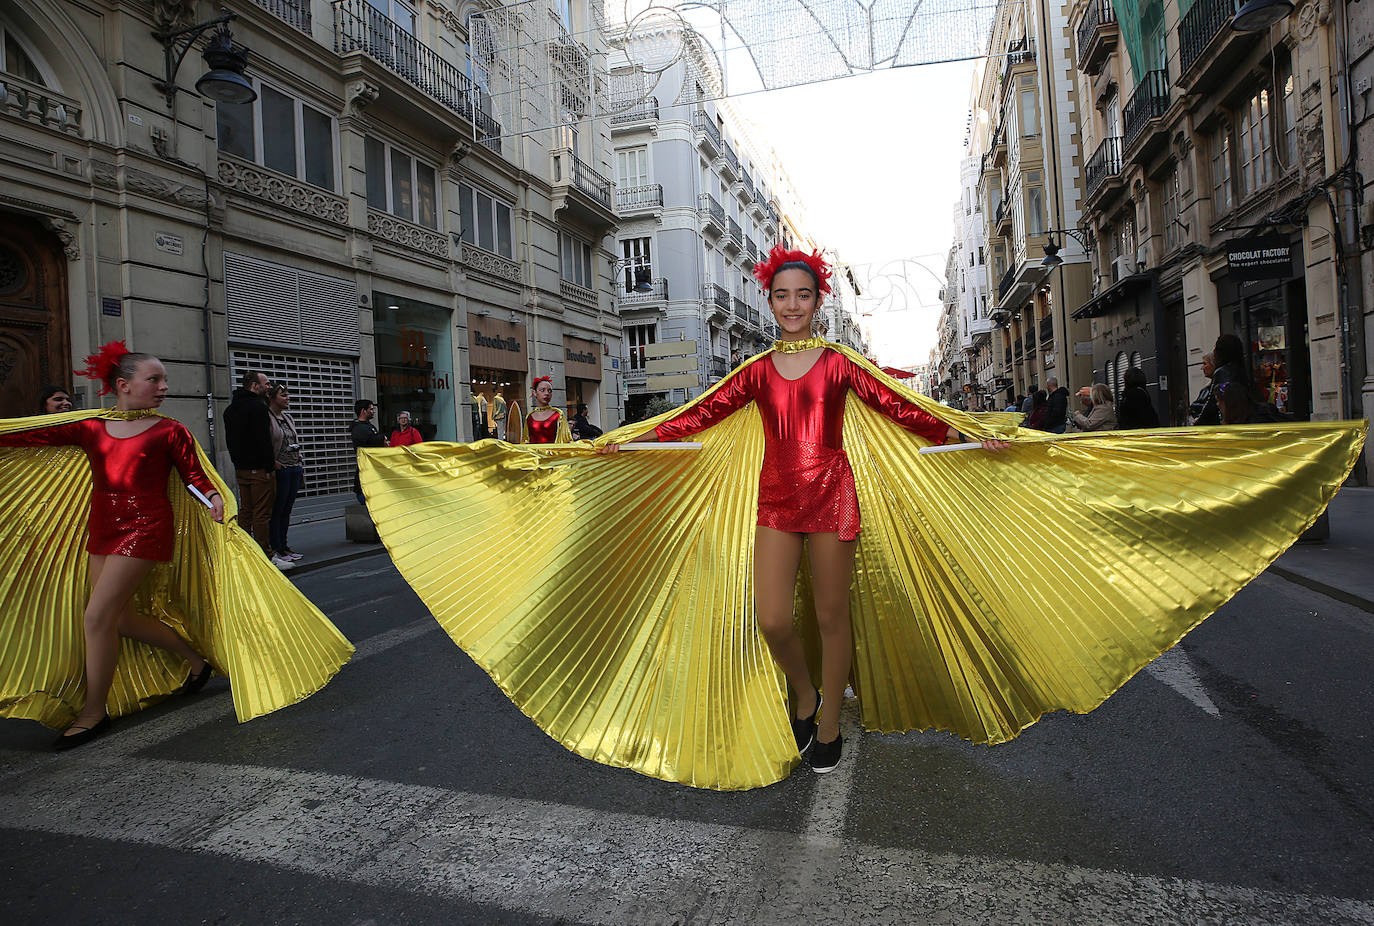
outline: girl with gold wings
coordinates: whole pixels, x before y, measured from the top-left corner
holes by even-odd
[[[1019,431],[1015,414],[968,415],[910,391],[848,348],[806,338],[825,269],[810,255],[775,251],[760,271],[784,339],[680,409],[604,435],[593,444],[603,450],[644,436],[669,441],[691,433],[700,450],[673,445],[611,456],[574,445],[441,444],[418,461],[388,450],[366,452],[361,464],[370,510],[397,566],[448,633],[543,730],[583,757],[698,787],[742,789],[777,782],[797,766],[819,702],[839,707],[847,661],[866,729],[885,732],[943,728],[980,743],[1004,743],[1050,710],[1090,711],[1265,568],[1316,518],[1355,462],[1366,432],[1363,421],[1063,435]],[[813,762],[822,771],[840,758],[836,716],[822,708]],[[542,552],[518,586],[493,592],[483,573],[504,568],[536,545]],[[960,433],[998,452],[919,453]],[[845,629],[836,595],[847,597],[851,624]],[[797,692],[789,712],[786,680]]]
[[[304,698],[326,683],[353,651],[344,637],[271,566],[241,529],[217,526],[236,511],[227,490],[184,425],[156,413],[168,390],[161,361],[112,341],[88,359],[86,374],[118,397],[115,409],[0,421],[0,555],[8,568],[0,579],[0,716],[34,719],[64,731],[53,745],[63,751],[104,734],[112,719],[177,691],[191,695],[204,686],[217,666],[230,677],[240,719],[247,719]],[[202,501],[198,505],[179,487],[183,484]],[[89,560],[78,555],[83,541]]]
[[[533,381],[532,388],[534,403],[523,420],[523,442],[535,444],[567,443],[572,440],[570,429],[566,417],[561,411],[550,404],[553,392],[552,379],[548,376],[540,376]]]

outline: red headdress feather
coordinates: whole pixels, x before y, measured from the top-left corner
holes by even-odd
[[[808,254],[800,250],[786,250],[780,245],[775,245],[770,251],[767,260],[756,263],[752,272],[765,291],[770,291],[772,278],[781,266],[790,262],[800,262],[809,266],[816,275],[818,282],[819,295],[824,296],[830,292],[829,280],[831,271],[819,251]]]
[[[552,386],[552,380],[551,376],[541,376],[536,378],[532,381],[531,388],[533,392],[541,382],[549,382]]]
[[[110,376],[117,368],[121,358],[131,352],[122,340],[108,342],[86,358],[87,367],[73,371],[76,375],[100,382],[102,386],[99,395],[113,394],[108,383]]]

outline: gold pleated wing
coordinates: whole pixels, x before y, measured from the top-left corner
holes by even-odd
[[[225,498],[225,524],[216,524],[205,507],[188,494],[174,468],[167,485],[177,527],[172,561],[156,565],[135,596],[138,609],[167,623],[229,677],[238,720],[244,721],[302,700],[325,685],[354,651],[348,641],[266,558],[254,540],[235,523],[236,505],[232,494],[198,445],[198,459]],[[69,725],[84,702],[84,657],[83,614],[89,594],[86,543],[91,488],[90,467],[80,447],[0,448],[0,603],[0,716],[37,720],[58,730]],[[176,691],[186,680],[189,666],[177,656],[139,642],[121,638],[117,669],[106,707],[113,717],[132,713]],[[15,419],[0,419],[0,434],[100,415],[97,410]]]
[[[889,386],[970,436],[1011,438],[1009,450],[918,454],[924,442],[850,396],[843,435],[858,487],[862,524],[853,589],[854,679],[865,728],[884,731],[942,729],[984,744],[1006,741],[1050,710],[1089,711],[1259,573],[1315,519],[1351,468],[1364,438],[1364,423],[1322,423],[1054,436],[1017,430],[1017,414],[968,415],[942,406],[883,376]],[[763,425],[753,404],[699,435],[704,448],[597,455],[592,444],[513,446],[494,441],[366,451],[359,457],[370,510],[399,569],[446,630],[538,725],[572,751],[596,761],[699,787],[743,789],[778,781],[799,761],[789,729],[784,682],[756,628],[750,584]],[[814,657],[814,613],[805,576],[798,585],[798,622]],[[675,412],[606,434],[594,444],[629,441]],[[882,377],[864,358],[842,348],[849,360]],[[522,583],[494,580],[519,566]]]

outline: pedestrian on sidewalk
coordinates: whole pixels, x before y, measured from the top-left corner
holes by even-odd
[[[239,522],[260,545],[265,555],[271,557],[270,523],[276,491],[276,454],[273,446],[270,415],[264,395],[271,384],[266,374],[253,370],[244,373],[240,387],[235,389],[223,416],[227,446],[234,465],[239,497]]]
[[[409,446],[423,442],[424,438],[420,431],[412,425],[409,411],[400,411],[397,416],[397,425],[391,434],[387,445],[391,447]]]
[[[1221,423],[1221,415],[1218,403],[1220,387],[1232,382],[1242,383],[1248,390],[1249,378],[1246,370],[1244,356],[1244,346],[1239,337],[1233,334],[1223,334],[1217,338],[1212,352],[1215,369],[1211,378],[1211,389],[1196,423],[1200,425],[1215,425]]]
[[[1126,371],[1123,378],[1124,386],[1121,399],[1116,408],[1117,426],[1122,430],[1156,428],[1160,426],[1159,419],[1146,387],[1146,377],[1143,371],[1133,366]]]
[[[1184,423],[1188,425],[1198,424],[1201,416],[1206,407],[1213,388],[1211,381],[1215,371],[1214,355],[1209,352],[1203,355],[1201,363],[1201,370],[1207,381],[1188,408],[1188,413]]]
[[[361,448],[386,446],[386,440],[372,423],[376,413],[375,403],[369,399],[361,398],[355,401],[355,418],[349,426],[349,432],[355,450]],[[365,505],[365,498],[362,492],[359,477],[355,469],[354,492],[359,505]]]
[[[1047,401],[1045,414],[1041,428],[1051,433],[1064,433],[1067,423],[1069,396],[1069,392],[1067,388],[1060,385],[1056,377],[1049,377],[1047,381]]]
[[[50,385],[43,388],[40,392],[39,398],[41,414],[53,414],[71,411],[73,406],[68,390],[60,386]]]
[[[267,398],[272,425],[272,435],[277,467],[275,472],[276,494],[269,529],[273,562],[280,568],[288,568],[303,556],[290,549],[287,536],[294,503],[304,483],[303,457],[296,427],[289,411],[290,403],[289,392],[285,384],[275,383],[268,389]]]
[[[1097,383],[1092,386],[1090,392],[1091,408],[1086,414],[1074,413],[1072,421],[1077,430],[1085,432],[1115,430],[1118,424],[1110,390],[1105,384]]]
[[[1044,423],[1047,407],[1047,394],[1045,390],[1036,390],[1029,398],[1031,408],[1028,416],[1024,422],[1024,426],[1031,429],[1044,430]]]

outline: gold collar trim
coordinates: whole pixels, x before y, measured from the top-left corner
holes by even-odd
[[[158,410],[151,408],[144,409],[122,410],[115,408],[101,410],[100,417],[122,420],[135,420],[158,415]]]
[[[778,352],[785,353],[798,352],[814,348],[826,346],[828,342],[823,337],[812,337],[807,339],[791,341],[778,340],[773,343],[773,349]]]

